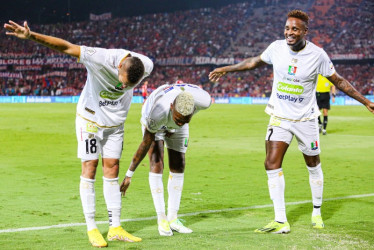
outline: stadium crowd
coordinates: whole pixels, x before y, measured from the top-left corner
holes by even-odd
[[[163,13],[106,20],[69,23],[61,23],[46,25],[29,24],[32,30],[42,33],[60,37],[77,44],[109,48],[124,48],[142,53],[153,59],[156,66],[152,74],[148,79],[148,92],[167,82],[171,83],[180,80],[201,85],[215,97],[236,96],[245,96],[262,97],[270,95],[272,79],[271,68],[267,67],[257,71],[228,76],[218,84],[209,82],[208,73],[218,65],[214,63],[205,63],[197,64],[195,58],[201,57],[214,58],[233,58],[237,61],[250,56],[259,55],[274,39],[283,39],[283,34],[279,32],[284,24],[284,13],[293,8],[306,9],[312,18],[308,38],[317,45],[323,47],[333,60],[336,67],[362,94],[372,95],[374,91],[373,61],[374,55],[374,44],[371,38],[374,31],[373,21],[374,3],[369,0],[315,0],[302,4],[293,0],[253,1],[230,5],[220,8],[207,8],[169,13]],[[85,83],[86,73],[84,67],[68,58],[63,58],[49,49],[34,43],[29,43],[8,37],[2,32],[0,36],[0,95],[79,95]],[[162,59],[177,58],[177,62],[161,63]],[[135,94],[141,94],[141,86],[135,89]],[[13,51],[22,51],[25,53],[19,54]],[[264,29],[267,32],[256,32]],[[39,60],[48,57],[47,61]]]

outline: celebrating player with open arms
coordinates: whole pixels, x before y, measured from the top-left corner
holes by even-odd
[[[319,132],[317,119],[320,113],[316,103],[316,85],[318,74],[325,76],[339,89],[364,105],[370,112],[374,113],[374,104],[359,93],[348,81],[338,74],[325,51],[304,38],[308,32],[309,17],[304,11],[294,10],[288,13],[284,31],[285,39],[275,41],[259,56],[246,59],[238,64],[217,68],[209,74],[210,80],[216,81],[222,76],[229,72],[251,70],[266,64],[273,64],[274,77],[271,97],[265,111],[271,116],[266,135],[266,153],[265,166],[268,177],[268,185],[270,197],[273,201],[275,213],[275,219],[267,225],[254,231],[261,233],[290,233],[290,227],[286,217],[284,193],[285,183],[282,167],[283,158],[293,137],[297,138],[299,148],[302,152],[309,172],[309,178],[313,201],[312,224],[314,228],[323,228],[324,224],[321,215],[320,208],[322,204],[323,182],[323,174],[320,161]]]
[[[173,236],[172,230],[182,233],[191,233],[192,230],[184,226],[178,218],[177,214],[179,209],[183,187],[185,163],[185,154],[187,150],[189,135],[189,123],[193,115],[200,110],[207,109],[211,103],[211,98],[209,94],[198,86],[190,84],[176,84],[172,85],[163,85],[156,89],[147,99],[142,109],[142,115],[141,119],[143,135],[143,139],[133,158],[125,177],[121,185],[121,191],[124,195],[130,184],[132,175],[140,163],[148,152],[150,163],[149,183],[158,219],[158,229],[161,236]],[[169,162],[168,201],[168,213],[166,218],[162,176],[164,167],[164,141],[168,150]]]
[[[109,216],[109,231],[107,237],[109,241],[116,240],[134,242],[142,241],[141,239],[130,234],[123,229],[120,224],[121,202],[121,195],[118,182],[119,162],[122,152],[124,125],[131,103],[134,87],[150,74],[153,68],[153,63],[147,56],[123,49],[107,49],[75,45],[65,40],[59,38],[32,32],[25,21],[23,27],[12,21],[3,25],[7,30],[6,34],[23,39],[31,40],[50,48],[77,58],[87,69],[87,80],[77,105],[76,132],[78,143],[78,156],[81,160],[82,170],[80,181],[80,194],[90,242],[94,247],[106,247],[107,243],[97,228],[95,220],[95,192],[94,185],[99,156],[101,153],[103,168],[103,182],[104,196]]]

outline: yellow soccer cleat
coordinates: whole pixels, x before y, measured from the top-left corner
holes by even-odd
[[[271,222],[262,228],[257,229],[253,232],[260,233],[271,233],[278,234],[289,233],[290,231],[290,226],[288,222],[280,223],[276,221],[273,221]]]
[[[142,239],[138,237],[132,235],[126,231],[120,226],[116,227],[110,227],[109,230],[107,237],[108,240],[111,241],[117,241],[134,242],[140,242]]]
[[[92,246],[101,248],[102,247],[107,247],[107,243],[103,237],[102,235],[97,228],[92,230],[91,230],[87,232],[89,238],[90,244],[91,242]]]
[[[323,229],[324,227],[324,225],[321,215],[315,215],[317,216],[312,216],[312,227],[318,229]]]
[[[160,219],[159,221],[158,219],[158,230],[160,235],[163,236],[172,236],[173,234],[173,233],[171,229],[168,221],[164,219]]]

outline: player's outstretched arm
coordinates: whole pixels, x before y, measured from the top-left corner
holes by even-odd
[[[355,89],[346,79],[341,76],[336,72],[332,75],[333,76],[327,77],[337,88],[356,100],[365,105],[370,112],[374,114],[374,103],[369,100],[366,98]]]
[[[258,56],[254,57],[248,58],[239,63],[232,65],[227,66],[214,69],[209,75],[209,80],[215,82],[216,82],[224,75],[228,72],[242,71],[245,70],[251,70],[266,64],[266,63],[261,60],[260,56]]]
[[[39,43],[54,50],[73,56],[78,58],[80,53],[80,47],[65,40],[55,37],[45,35],[41,34],[31,31],[25,20],[23,26],[20,25],[10,20],[9,23],[4,23],[4,28],[7,30],[6,35],[14,36],[21,39],[26,39],[34,41]]]
[[[120,186],[120,190],[123,196],[125,196],[125,194],[131,182],[132,175],[135,171],[138,166],[144,158],[148,151],[152,143],[155,139],[155,133],[151,133],[146,128],[145,131],[142,142],[140,144],[133,158],[125,177]]]

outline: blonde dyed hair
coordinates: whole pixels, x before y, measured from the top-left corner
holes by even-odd
[[[183,91],[176,97],[175,102],[175,110],[182,115],[185,116],[191,115],[194,111],[194,99],[191,93],[184,91]]]

